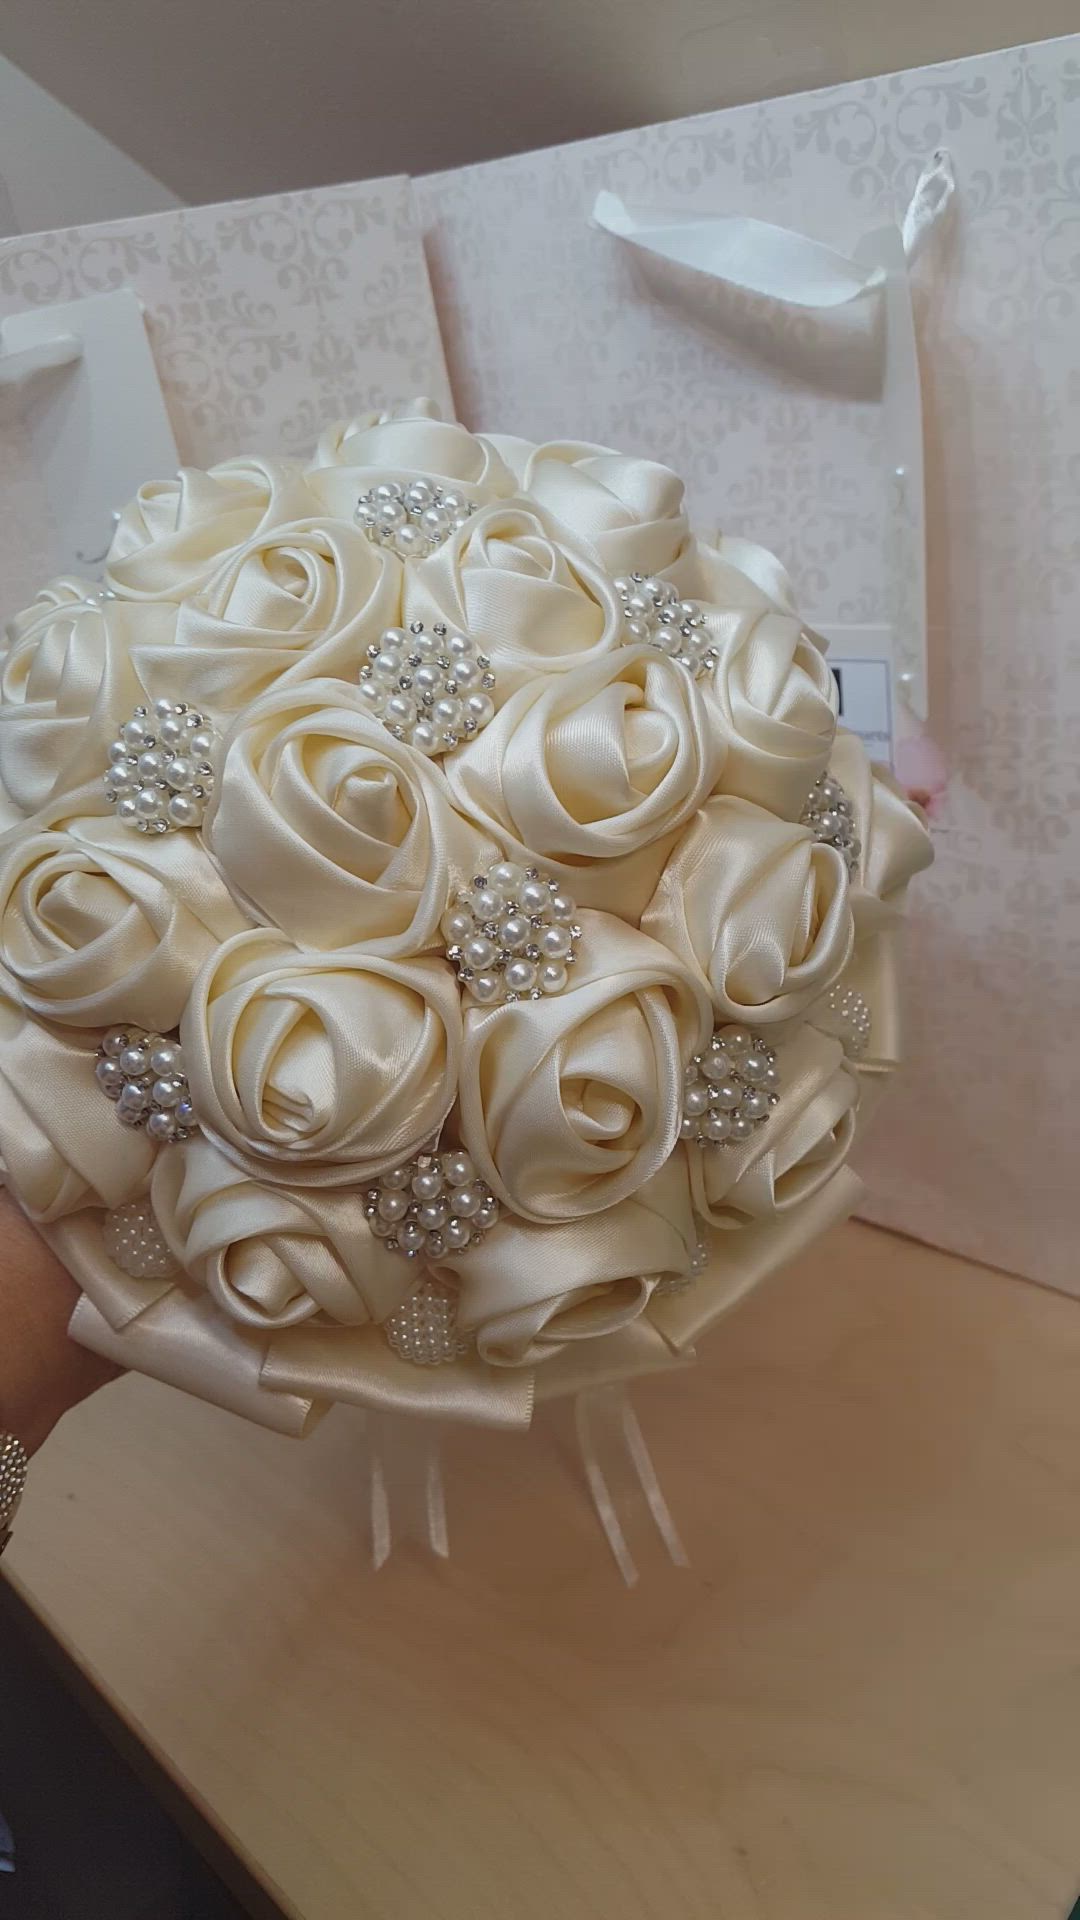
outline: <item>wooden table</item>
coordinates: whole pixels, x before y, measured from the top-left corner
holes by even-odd
[[[1080,1319],[1077,1303],[860,1226],[844,1228],[715,1331],[698,1370],[642,1384],[634,1398],[694,1563],[688,1572],[652,1559],[638,1590],[624,1591],[583,1493],[565,1414],[513,1440],[460,1433],[446,1448],[453,1559],[441,1566],[406,1548],[376,1576],[367,1567],[355,1420],[335,1414],[303,1445],[269,1435],[143,1380],[127,1380],[70,1418],[38,1462],[7,1564],[18,1591],[287,1910],[310,1920],[962,1920],[1062,1920],[1080,1888]]]

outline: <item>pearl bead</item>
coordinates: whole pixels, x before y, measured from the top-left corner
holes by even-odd
[[[195,1123],[195,1112],[193,1103],[188,1095],[184,1095],[178,1102],[174,1110],[177,1121],[182,1127],[187,1128],[193,1127]]]
[[[134,1079],[146,1073],[150,1063],[148,1049],[143,1045],[136,1043],[127,1046],[120,1055],[120,1064],[127,1077]]]
[[[492,1198],[484,1202],[474,1217],[474,1227],[477,1232],[486,1232],[498,1223],[499,1211],[498,1203]]]
[[[518,890],[522,887],[525,881],[525,874],[522,866],[510,861],[503,861],[495,864],[490,870],[487,877],[491,887],[513,897],[517,897]]]
[[[684,1095],[683,1108],[685,1113],[694,1117],[701,1116],[708,1111],[710,1103],[707,1089],[699,1085],[687,1089]]]
[[[469,984],[469,991],[477,1002],[484,1005],[495,1004],[502,996],[502,986],[501,977],[496,973],[488,971],[474,975]]]
[[[732,1071],[732,1061],[726,1052],[709,1050],[703,1057],[700,1071],[710,1082],[718,1084],[728,1079]]]
[[[576,912],[576,905],[572,898],[562,890],[557,890],[549,896],[547,910],[553,919],[561,923],[568,923],[572,921]]]
[[[151,731],[144,719],[138,716],[134,716],[124,724],[122,731],[122,737],[129,748],[138,750],[144,747],[151,736]]]
[[[401,1221],[406,1214],[410,1203],[407,1195],[399,1190],[389,1189],[381,1193],[378,1202],[378,1213],[382,1219],[392,1222]]]
[[[463,715],[463,706],[461,701],[454,697],[445,696],[435,701],[432,711],[435,722],[444,729],[452,730],[460,726]]]
[[[164,764],[163,757],[159,751],[151,749],[143,752],[138,756],[137,769],[138,775],[143,781],[150,782],[158,780],[161,776]]]
[[[473,916],[460,909],[451,909],[443,918],[441,925],[442,932],[449,945],[459,946],[468,939],[474,928]]]
[[[524,910],[532,915],[538,915],[546,910],[551,897],[549,889],[546,885],[538,881],[526,881],[519,891],[520,902]]]
[[[175,1126],[173,1118],[170,1114],[162,1112],[152,1112],[146,1123],[146,1130],[149,1136],[160,1143],[169,1143],[174,1138]]]
[[[424,480],[416,480],[409,484],[405,493],[405,498],[410,507],[422,512],[431,504],[435,497],[435,489],[430,483]]]
[[[416,1173],[412,1180],[412,1193],[422,1201],[434,1201],[442,1192],[444,1183],[442,1173],[436,1168],[422,1170]]]
[[[456,1150],[442,1155],[442,1168],[447,1180],[455,1187],[463,1187],[475,1178],[475,1168],[471,1156],[463,1150]]]
[[[406,1166],[393,1169],[381,1176],[380,1185],[392,1190],[401,1190],[410,1186],[412,1176],[410,1167]]]
[[[124,1084],[124,1073],[116,1061],[105,1058],[98,1061],[95,1068],[96,1077],[103,1089],[111,1096],[118,1096]]]
[[[499,940],[502,947],[512,952],[520,951],[529,943],[532,933],[531,922],[525,915],[511,914],[501,922],[499,929]]]
[[[566,966],[558,961],[546,961],[539,969],[538,984],[542,992],[549,994],[561,993],[566,987],[569,975]]]
[[[140,817],[137,802],[134,796],[128,794],[122,796],[118,803],[116,811],[118,818],[126,824],[134,823]]]
[[[182,1056],[179,1047],[170,1042],[159,1041],[150,1050],[150,1068],[157,1077],[171,1077],[177,1072],[181,1064]]]
[[[510,991],[517,993],[528,992],[536,985],[537,971],[535,964],[526,959],[514,959],[507,964],[504,974],[507,987]]]
[[[417,718],[417,709],[414,701],[405,694],[399,692],[390,696],[385,702],[384,713],[387,721],[392,724],[406,728],[415,725]]]
[[[724,1141],[732,1134],[732,1121],[730,1116],[722,1111],[711,1111],[704,1123],[704,1129],[710,1140],[717,1142]]]
[[[746,1117],[752,1120],[764,1119],[770,1111],[770,1102],[767,1094],[761,1091],[754,1090],[747,1094],[744,1098],[741,1110]]]
[[[413,524],[409,523],[400,528],[395,537],[395,544],[400,555],[405,558],[411,557],[423,548],[425,544],[424,536],[420,528]]]
[[[477,919],[483,922],[497,920],[504,908],[504,901],[499,893],[488,887],[473,890],[472,899],[473,911]]]
[[[145,820],[152,820],[156,818],[161,808],[161,798],[156,788],[147,786],[140,789],[134,797],[134,804],[138,816]]]
[[[571,936],[564,926],[548,926],[541,931],[538,943],[544,957],[563,961],[572,949]]]
[[[172,795],[168,803],[168,817],[175,826],[183,828],[197,825],[200,818],[200,806],[190,794],[179,792]]]
[[[442,685],[442,673],[438,667],[429,663],[423,663],[413,671],[413,679],[415,687],[420,691],[433,691]]]
[[[477,972],[489,969],[497,958],[497,948],[491,939],[482,935],[473,935],[465,941],[463,951],[466,964]]]
[[[473,1216],[478,1212],[483,1202],[483,1193],[476,1185],[461,1185],[453,1193],[451,1202],[455,1215],[465,1218]]]
[[[160,740],[167,745],[174,746],[180,741],[183,736],[184,731],[181,717],[170,715],[161,721],[159,729]]]
[[[120,1026],[108,1029],[103,1038],[102,1045],[103,1051],[108,1058],[118,1060],[131,1043],[128,1031]]]
[[[420,1206],[418,1218],[421,1225],[428,1234],[440,1230],[450,1217],[450,1209],[445,1199],[439,1198],[424,1203]]]
[[[395,682],[403,672],[404,664],[404,655],[396,649],[386,648],[373,663],[373,669],[376,676],[385,681]],[[419,670],[417,670],[417,683],[419,684]]]
[[[749,1139],[752,1135],[754,1130],[754,1124],[751,1120],[740,1114],[731,1115],[730,1126],[730,1136],[732,1140],[739,1142]]]
[[[155,1105],[164,1108],[174,1107],[178,1102],[184,1090],[184,1080],[177,1078],[159,1078],[154,1083],[152,1089],[152,1098]]]
[[[201,727],[192,733],[188,743],[191,753],[197,758],[204,758],[212,752],[215,742],[215,737],[211,730]]]
[[[754,1085],[763,1081],[769,1066],[769,1060],[763,1055],[754,1051],[750,1051],[743,1058],[740,1067],[740,1071],[744,1079]]]
[[[753,1045],[753,1037],[746,1028],[735,1026],[723,1030],[723,1045],[730,1056],[737,1057],[750,1051]]]
[[[494,716],[495,709],[494,704],[489,695],[483,692],[469,692],[465,702],[465,708],[467,715],[475,724],[479,728],[487,725]]]
[[[426,1241],[426,1236],[424,1230],[417,1222],[407,1221],[396,1236],[398,1244],[402,1251],[410,1255],[415,1255],[423,1251]]]
[[[411,744],[423,753],[430,754],[436,750],[438,739],[436,729],[427,722],[420,721],[410,735]]]
[[[454,662],[453,677],[460,692],[467,694],[473,691],[479,691],[478,684],[481,678],[481,670],[474,660],[466,658]]]
[[[743,1090],[740,1084],[734,1080],[723,1080],[715,1088],[715,1103],[721,1110],[733,1111],[740,1106],[743,1096]]]
[[[472,1229],[468,1222],[462,1219],[453,1218],[448,1221],[444,1231],[444,1240],[447,1248],[453,1251],[463,1250],[470,1242],[472,1238]]]
[[[162,720],[172,715],[174,708],[174,703],[168,696],[155,698],[153,705],[153,709],[156,719]]]

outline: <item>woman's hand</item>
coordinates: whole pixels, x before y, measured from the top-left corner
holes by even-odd
[[[0,1430],[12,1433],[31,1455],[43,1442],[63,1413],[116,1376],[120,1370],[69,1340],[66,1329],[80,1290],[6,1192],[0,1192]]]

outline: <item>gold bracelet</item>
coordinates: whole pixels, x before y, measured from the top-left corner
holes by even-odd
[[[1,1556],[11,1536],[11,1525],[23,1493],[28,1467],[28,1456],[20,1441],[10,1434],[0,1433],[0,1554]]]

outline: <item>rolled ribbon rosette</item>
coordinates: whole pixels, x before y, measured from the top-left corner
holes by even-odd
[[[72,1334],[124,1362],[283,1431],[302,1434],[332,1401],[503,1426],[525,1426],[537,1400],[687,1362],[708,1325],[858,1199],[847,1160],[867,1105],[897,1061],[897,929],[908,880],[931,857],[925,827],[894,784],[837,725],[833,677],[778,561],[746,540],[696,538],[676,473],[595,445],[477,436],[419,404],[328,428],[313,461],[242,459],[145,487],[120,517],[104,585],[59,579],[10,625],[0,688],[0,1163],[9,1186],[82,1286]]]

